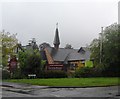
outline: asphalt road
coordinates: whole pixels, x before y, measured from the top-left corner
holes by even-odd
[[[83,88],[54,88],[36,87],[38,86],[30,87],[31,86],[23,87],[19,88],[9,87],[2,86],[2,97],[108,97],[120,99],[120,96],[118,94],[118,86],[104,87],[99,87]]]

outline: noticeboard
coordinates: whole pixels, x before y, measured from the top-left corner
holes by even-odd
[[[63,70],[63,64],[48,64],[47,66],[47,70]]]

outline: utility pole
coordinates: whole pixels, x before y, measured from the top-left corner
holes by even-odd
[[[103,27],[101,27],[100,40],[100,63],[102,63],[102,55],[103,43]]]

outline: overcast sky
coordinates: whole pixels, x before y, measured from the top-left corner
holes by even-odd
[[[69,0],[63,0],[58,2],[54,0],[48,2],[48,0],[45,2],[39,2],[35,0],[31,0],[28,2],[7,2],[9,0],[5,0],[7,1],[5,2],[2,2],[0,6],[2,11],[1,13],[2,17],[1,16],[0,20],[2,20],[2,25],[1,29],[6,29],[4,30],[13,34],[17,33],[17,37],[20,42],[24,45],[28,44],[28,41],[32,38],[36,38],[37,42],[37,44],[42,44],[40,43],[46,42],[53,46],[53,42],[55,33],[56,24],[58,21],[59,25],[59,29],[60,43],[61,41],[60,47],[64,47],[67,43],[71,44],[74,48],[78,48],[87,44],[89,45],[91,41],[95,38],[98,38],[99,34],[101,31],[101,27],[105,27],[110,25],[116,22],[118,22],[118,1],[120,0],[79,0],[79,3],[77,0],[73,0],[67,1]],[[18,0],[12,0],[15,1],[20,1]],[[27,1],[29,0],[25,0],[23,1]]]

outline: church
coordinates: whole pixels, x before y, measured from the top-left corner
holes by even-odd
[[[90,60],[90,53],[91,55],[89,48],[85,47],[80,47],[79,49],[65,48],[59,48],[60,42],[59,35],[58,24],[56,27],[54,40],[53,42],[54,46],[52,47],[47,43],[43,43],[39,45],[41,46],[39,46],[42,59],[45,60],[46,60],[46,61],[48,65],[53,64],[57,66],[57,64],[61,65],[60,64],[64,65],[67,64],[70,68],[74,70],[75,68],[79,67],[88,66],[88,64],[90,68],[91,67],[93,66],[93,61]]]

